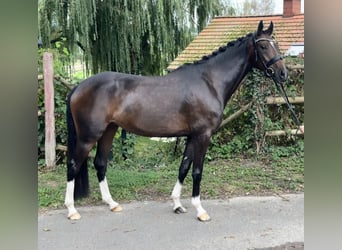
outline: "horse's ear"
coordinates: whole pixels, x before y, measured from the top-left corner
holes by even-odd
[[[263,33],[270,35],[272,35],[273,29],[273,22],[271,21],[269,26],[268,29]]]
[[[257,34],[257,36],[260,36],[262,34],[263,28],[263,21],[261,20],[258,25]]]

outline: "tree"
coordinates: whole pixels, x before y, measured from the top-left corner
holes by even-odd
[[[88,71],[95,73],[107,70],[139,74],[151,74],[158,75],[163,74],[168,63],[178,55],[192,39],[192,34],[196,33],[205,27],[212,17],[223,12],[224,8],[219,0],[86,0],[39,0],[38,8],[39,35],[44,47],[52,47],[56,41],[64,41],[67,48],[74,53],[78,50],[82,51]]]
[[[231,8],[233,9],[233,15],[250,16],[269,15],[273,14],[275,4],[274,0],[245,0],[239,2],[235,4],[235,8]]]
[[[242,11],[241,15],[268,15],[272,14],[275,6],[275,4],[273,0],[245,0],[243,3],[242,7]]]

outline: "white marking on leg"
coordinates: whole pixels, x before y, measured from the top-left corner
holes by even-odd
[[[197,212],[197,217],[199,218],[202,216],[200,215],[207,214],[206,209],[205,211],[201,204],[200,197],[201,196],[196,196],[198,197],[192,197],[192,198],[191,202],[194,207],[196,208]]]
[[[182,212],[186,212],[186,210],[182,205],[180,201],[181,192],[182,188],[182,184],[181,184],[178,179],[173,189],[171,196],[174,202],[174,208],[172,209],[177,210],[175,209],[180,208],[184,211]]]
[[[105,176],[104,180],[99,183],[102,199],[102,200],[108,204],[111,210],[119,206],[119,204],[113,200],[109,190],[107,181]]]
[[[67,182],[67,185],[65,199],[65,204],[68,210],[68,218],[69,218],[73,215],[78,214],[78,213],[74,206],[74,179],[71,181]]]

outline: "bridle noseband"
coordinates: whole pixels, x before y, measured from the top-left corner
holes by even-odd
[[[278,61],[283,59],[278,53],[278,52],[272,43],[276,43],[274,39],[263,38],[255,39],[255,34],[253,40],[256,58],[256,63],[259,59],[261,61],[264,67],[264,71],[266,76],[273,78],[275,72],[274,71],[270,66],[277,62]],[[270,43],[277,53],[277,55],[272,58],[268,61],[267,62],[261,57],[257,48],[257,43],[261,41],[267,41]]]

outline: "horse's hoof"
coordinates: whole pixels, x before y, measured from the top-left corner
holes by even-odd
[[[201,214],[201,215],[197,217],[199,221],[204,222],[210,221],[211,220],[210,216],[206,213],[205,213]]]
[[[178,214],[182,213],[186,213],[187,211],[184,207],[180,206],[181,207],[176,207],[178,208],[174,209],[174,213]]]
[[[121,212],[123,210],[121,206],[119,205],[111,209],[112,212]]]
[[[81,217],[81,215],[77,212],[73,214],[72,213],[69,217],[68,215],[68,219],[73,220],[79,220]]]

